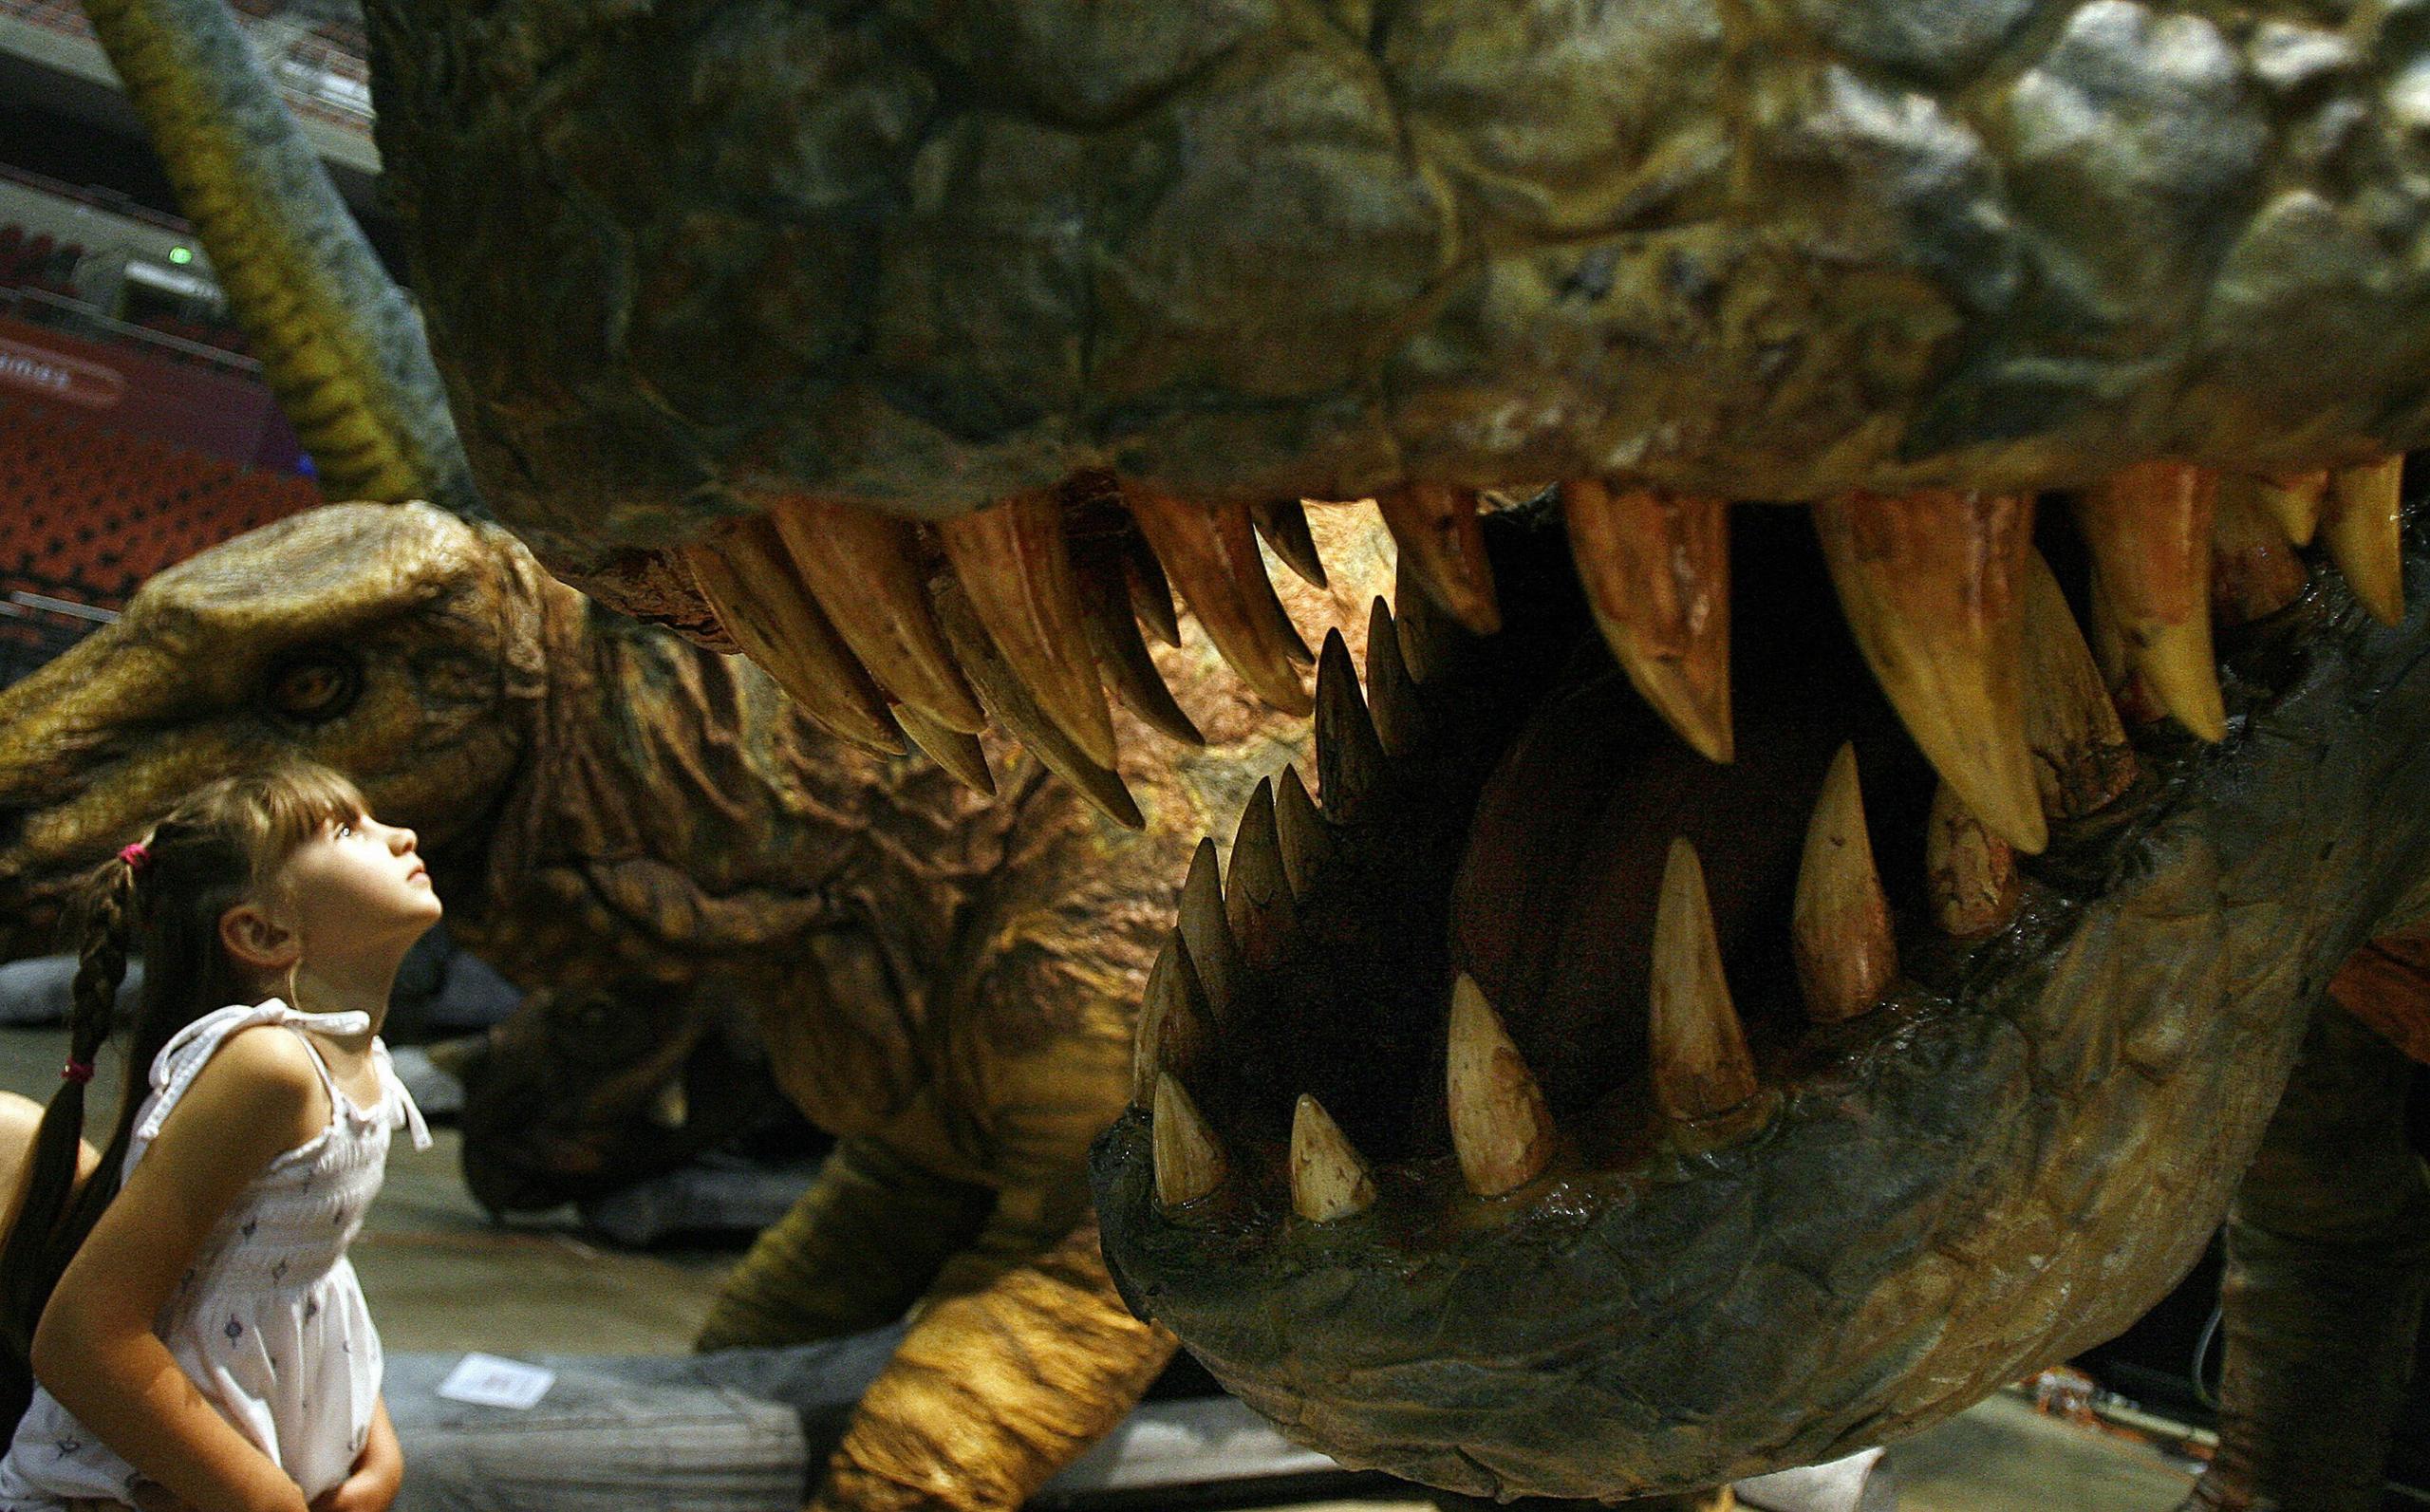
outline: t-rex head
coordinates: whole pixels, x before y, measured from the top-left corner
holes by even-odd
[[[2045,0],[1590,3],[1586,0],[568,4],[374,0],[378,125],[456,414],[487,497],[558,570],[636,611],[726,629],[824,720],[879,745],[998,719],[1118,812],[1100,680],[1147,703],[1133,619],[1170,616],[1169,580],[1265,698],[1319,713],[1323,812],[1288,791],[1246,815],[1227,878],[1198,871],[1150,1006],[1141,1103],[1099,1146],[1099,1205],[1116,1272],[1236,1390],[1336,1455],[1468,1491],[1607,1497],[1714,1481],[1900,1432],[2120,1324],[2178,1276],[2222,1211],[2331,965],[2421,881],[2430,714],[2421,612],[2403,609],[2396,453],[2430,435],[2430,34],[2412,7]],[[1366,676],[1330,649],[1312,701],[1277,618],[1254,531],[1292,554],[1298,501],[1374,496],[1417,583]],[[1539,498],[1481,528],[1475,490],[1523,497]]]
[[[0,696],[0,953],[14,956],[58,947],[58,908],[72,879],[135,834],[194,786],[272,755],[304,755],[350,774],[381,817],[416,829],[444,885],[450,856],[479,849],[488,819],[512,779],[545,683],[541,624],[546,598],[570,600],[509,535],[421,505],[354,505],[316,509],[240,536],[147,581],[118,620]]]

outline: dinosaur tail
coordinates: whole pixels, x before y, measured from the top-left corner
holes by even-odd
[[[323,490],[330,498],[391,501],[423,497],[463,515],[483,513],[416,310],[383,269],[222,0],[86,0],[86,10],[229,295],[233,314],[262,358],[268,382],[318,469]]]

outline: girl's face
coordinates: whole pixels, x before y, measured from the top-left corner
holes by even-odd
[[[274,875],[271,891],[283,902],[302,941],[332,943],[385,937],[400,933],[417,937],[439,920],[443,910],[417,850],[417,839],[412,830],[385,825],[366,814],[350,821],[333,822],[292,853]]]

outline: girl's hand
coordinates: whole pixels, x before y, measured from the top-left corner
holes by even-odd
[[[309,1503],[309,1512],[386,1512],[401,1490],[403,1465],[402,1452],[383,1398],[379,1399],[362,1449],[347,1478]]]
[[[358,1468],[340,1484],[325,1492],[309,1503],[310,1512],[386,1512],[397,1496],[401,1484],[398,1478]]]

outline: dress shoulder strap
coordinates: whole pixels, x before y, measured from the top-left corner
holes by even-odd
[[[253,1005],[235,1004],[205,1014],[181,1029],[164,1045],[150,1066],[151,1092],[131,1137],[128,1164],[154,1139],[181,1097],[220,1045],[234,1032],[259,1024],[273,1023],[299,1028],[311,1023],[338,1033],[354,1033],[369,1027],[365,1014],[305,1015],[276,998]],[[307,1038],[307,1047],[334,1108],[341,1093],[321,1056]]]
[[[372,1044],[372,1054],[382,1081],[388,1096],[394,1099],[400,1113],[400,1121],[408,1130],[414,1149],[423,1151],[431,1148],[433,1140],[424,1116],[394,1066],[393,1060],[383,1041],[375,1036]]]

